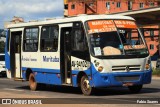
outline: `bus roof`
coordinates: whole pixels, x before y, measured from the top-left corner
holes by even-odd
[[[57,18],[54,19],[41,21],[32,22],[28,22],[13,24],[9,24],[7,27],[8,29],[13,28],[20,28],[30,26],[36,26],[49,24],[64,23],[71,22],[80,21],[84,22],[89,20],[104,19],[120,19],[131,20],[135,20],[132,18],[127,16],[113,15],[79,15],[77,16],[70,17],[64,18],[59,18],[55,19]]]

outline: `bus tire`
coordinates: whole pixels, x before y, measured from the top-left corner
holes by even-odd
[[[81,90],[84,95],[88,96],[92,94],[93,92],[93,88],[90,86],[88,77],[85,75],[83,77],[82,75],[81,81],[81,85],[80,83],[81,87]]]
[[[132,86],[128,86],[128,89],[131,91],[129,92],[135,93],[139,93],[141,90],[143,86],[144,85],[136,85]]]
[[[31,90],[34,91],[36,90],[38,85],[35,79],[35,77],[33,73],[30,73],[29,78],[29,85]]]

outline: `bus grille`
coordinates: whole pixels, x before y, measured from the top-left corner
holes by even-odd
[[[141,66],[139,65],[123,65],[121,66],[112,66],[112,71],[114,72],[118,72],[127,71],[125,72],[134,71],[140,71]]]
[[[135,75],[133,76],[115,76],[115,80],[120,82],[131,81],[138,81],[140,77],[141,76]]]

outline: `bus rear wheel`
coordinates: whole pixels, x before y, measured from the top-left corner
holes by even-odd
[[[93,92],[93,88],[90,86],[88,77],[85,75],[83,77],[82,75],[81,82],[81,89],[83,94],[89,96],[87,95],[91,95]]]
[[[37,89],[37,85],[38,85],[35,79],[35,77],[33,73],[30,73],[29,78],[29,85],[31,90],[34,91]]]
[[[128,89],[131,91],[129,92],[136,93],[140,92],[143,86],[144,85],[137,85],[133,86],[128,86]]]

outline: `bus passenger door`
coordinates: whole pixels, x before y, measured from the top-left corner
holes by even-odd
[[[10,47],[11,59],[11,74],[13,78],[18,79],[22,78],[21,69],[21,41],[22,31],[18,31],[14,32],[11,32],[11,43]]]
[[[64,27],[66,28],[61,28],[61,48],[60,46],[61,50],[60,48],[61,52],[61,70],[62,80],[63,84],[71,84],[71,33],[72,27]]]

